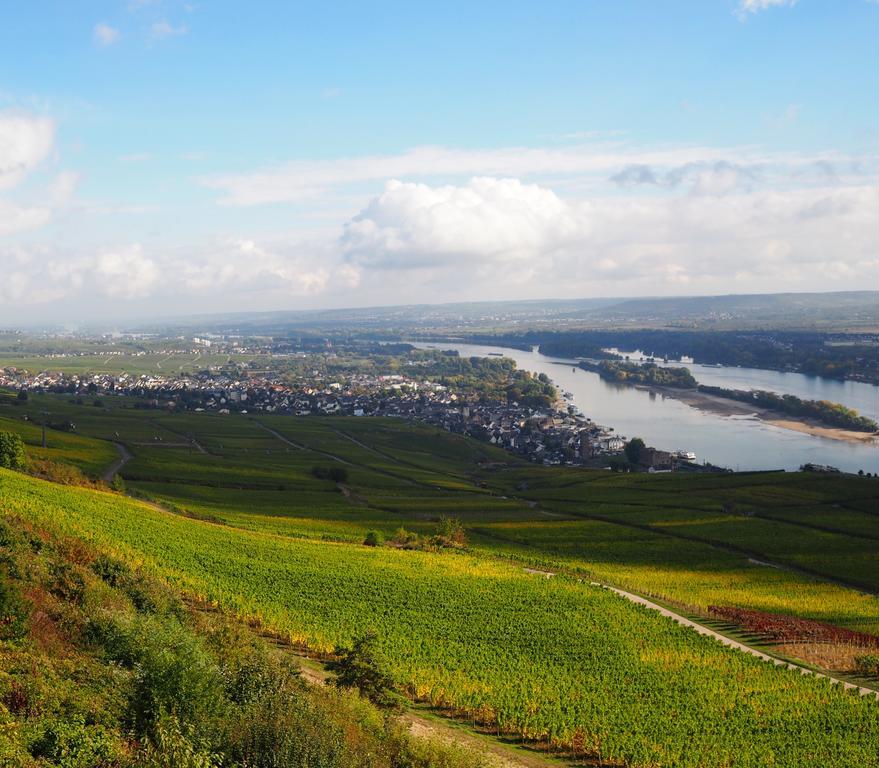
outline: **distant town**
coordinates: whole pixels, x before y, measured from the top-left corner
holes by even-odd
[[[250,414],[273,413],[301,417],[313,415],[384,416],[425,423],[495,445],[531,461],[547,465],[611,467],[626,461],[627,438],[583,415],[556,392],[554,401],[537,405],[473,392],[470,387],[441,383],[445,377],[429,377],[420,370],[431,361],[405,360],[406,372],[381,374],[351,372],[327,373],[316,367],[292,377],[288,369],[270,370],[260,361],[228,362],[195,372],[141,373],[79,373],[45,370],[35,373],[20,367],[0,368],[0,385],[25,400],[31,393],[69,394],[83,405],[108,406],[110,398],[131,397],[135,407],[179,411]],[[710,471],[718,468],[696,464],[695,455],[662,451],[644,446],[636,460],[637,468],[647,472]],[[190,345],[154,350],[152,355],[197,355],[212,345],[212,340],[196,337]],[[265,354],[264,345],[213,344],[229,352]],[[290,354],[301,370],[315,357],[305,352]],[[66,423],[52,426],[75,431],[76,424]],[[48,359],[72,357],[67,353],[58,353]],[[110,351],[107,358],[124,353]]]

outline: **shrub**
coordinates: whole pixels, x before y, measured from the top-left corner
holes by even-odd
[[[467,545],[467,537],[465,529],[460,519],[453,517],[447,517],[445,516],[440,518],[437,537],[439,546],[462,548]]]
[[[870,677],[879,677],[879,654],[868,654],[855,657],[855,668],[858,673]]]
[[[172,617],[138,616],[131,620],[104,616],[90,622],[91,639],[100,643],[110,659],[134,670],[134,688],[126,716],[128,723],[138,735],[155,735],[154,727],[164,714],[175,717],[185,724],[197,723],[204,717],[216,711],[222,699],[223,683],[219,669],[201,641]]]
[[[122,754],[119,743],[110,731],[99,725],[86,725],[81,716],[48,722],[32,741],[29,750],[33,757],[45,759],[58,768],[108,768],[121,764]]]
[[[77,467],[61,462],[44,459],[31,459],[28,466],[28,473],[57,484],[95,488],[99,487],[98,483],[87,476]]]
[[[347,481],[348,477],[348,472],[346,468],[342,467],[332,467],[314,466],[311,471],[313,476],[318,479],[329,480],[335,483],[343,483]]]
[[[334,682],[337,687],[348,688],[355,688],[365,697],[378,706],[384,708],[395,708],[399,706],[399,697],[394,691],[394,683],[383,662],[376,647],[376,634],[368,633],[355,641],[350,648],[336,647],[335,651],[336,659],[327,663],[326,668],[336,676]]]
[[[374,547],[382,546],[384,542],[384,536],[380,531],[370,530],[367,533],[363,543],[367,546]]]
[[[7,431],[0,431],[0,467],[15,470],[22,470],[26,465],[26,456],[23,442],[20,436],[15,433]]]
[[[26,632],[27,604],[19,594],[7,571],[6,566],[0,565],[0,639],[20,639]]]
[[[65,601],[77,605],[82,605],[85,593],[85,582],[81,573],[74,567],[63,561],[55,561],[50,564],[51,583],[49,588],[52,594]]]
[[[156,722],[154,734],[140,754],[137,764],[140,768],[218,768],[222,763],[221,757],[210,750],[210,745],[197,734],[193,726],[181,724],[179,720],[172,716],[163,716]]]
[[[419,535],[400,526],[388,542],[393,546],[405,549],[418,549],[422,547],[422,543]]]

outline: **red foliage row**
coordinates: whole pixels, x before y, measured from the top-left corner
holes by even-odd
[[[788,616],[732,607],[709,606],[709,612],[717,617],[734,623],[751,632],[780,643],[814,642],[819,643],[837,643],[868,647],[879,647],[879,637],[854,631],[817,621]]]

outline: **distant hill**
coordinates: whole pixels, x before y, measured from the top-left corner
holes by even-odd
[[[873,330],[879,327],[879,291],[760,294],[685,297],[599,298],[503,301],[316,310],[297,310],[201,315],[177,318],[127,329],[172,333],[199,331],[259,335],[273,335],[308,330],[324,331],[435,331],[442,332],[539,328],[604,328],[608,326],[694,328],[774,328],[828,330]]]
[[[625,323],[635,325],[680,326],[736,328],[775,327],[844,330],[879,326],[879,291],[859,291],[855,292],[762,294],[695,297],[641,298],[623,300],[608,307],[584,309],[578,316],[586,324]]]

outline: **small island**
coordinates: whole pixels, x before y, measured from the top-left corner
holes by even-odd
[[[827,401],[804,400],[792,395],[759,390],[739,390],[699,384],[687,367],[660,366],[652,362],[641,363],[617,360],[584,361],[579,362],[580,369],[596,373],[604,380],[643,389],[675,399],[695,408],[726,416],[752,416],[774,426],[826,438],[856,442],[871,441],[879,430],[878,423],[841,404]]]
[[[855,410],[838,403],[833,403],[828,401],[804,400],[789,394],[781,395],[773,392],[761,390],[737,390],[699,384],[698,390],[706,394],[752,404],[758,407],[790,416],[803,417],[820,422],[826,425],[856,432],[873,433],[879,432],[879,425],[872,419],[862,416]]]
[[[582,360],[579,364],[580,368],[597,373],[602,379],[632,385],[642,385],[683,389],[697,389],[698,383],[688,368],[682,367],[669,367],[661,366],[649,362],[644,364],[614,360],[603,360],[597,363]]]

